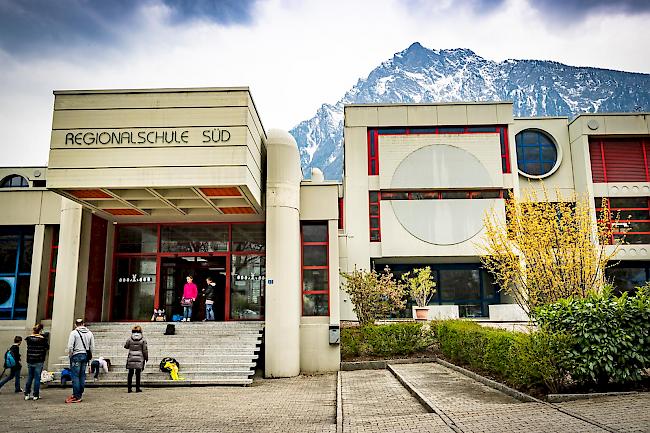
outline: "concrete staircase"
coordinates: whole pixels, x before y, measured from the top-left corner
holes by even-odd
[[[131,333],[131,328],[137,324],[141,326],[148,345],[149,360],[142,374],[142,385],[168,386],[207,385],[247,385],[251,383],[259,355],[263,334],[264,322],[174,322],[176,329],[176,335],[170,336],[164,334],[167,322],[112,323],[94,323],[87,326],[95,336],[94,358],[102,357],[110,359],[112,366],[109,374],[101,373],[98,381],[94,383],[91,375],[87,375],[87,386],[98,385],[125,385],[127,381],[126,359],[128,351],[122,347]],[[159,363],[163,357],[174,357],[180,364],[180,376],[186,379],[182,381],[172,381],[168,373],[159,371]],[[69,359],[63,355],[56,366],[55,381],[60,380],[60,371],[69,365]]]

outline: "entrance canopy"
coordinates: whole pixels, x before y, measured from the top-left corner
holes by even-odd
[[[254,215],[262,213],[263,168],[266,160],[265,133],[249,92],[248,88],[204,88],[198,89],[67,91],[55,92],[55,105],[48,172],[48,187],[112,220],[198,220],[223,215]]]

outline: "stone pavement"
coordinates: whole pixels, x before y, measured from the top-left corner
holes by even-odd
[[[453,432],[442,420],[438,415],[427,412],[424,408],[395,378],[388,370],[361,370],[359,371],[341,371],[343,418],[343,431],[347,433],[370,432]]]
[[[251,387],[209,387],[147,388],[140,394],[127,394],[124,388],[92,388],[87,390],[82,404],[67,405],[62,402],[71,390],[55,388],[42,390],[42,400],[26,402],[8,386],[0,391],[0,431],[17,432],[89,433],[230,431],[237,432],[336,432],[336,374],[318,376],[304,376],[288,379],[256,380]],[[619,432],[650,433],[650,394],[644,393],[570,402],[553,405],[538,403],[522,403],[436,363],[423,364],[401,364],[391,366],[441,412],[442,416],[427,411],[388,370],[341,371],[343,432],[527,432],[599,432],[598,423],[605,425],[607,430]],[[578,414],[596,423],[587,422],[571,415]],[[570,414],[559,411],[556,407],[568,410]]]
[[[601,397],[593,399],[567,402],[557,404],[557,405],[575,413],[591,418],[620,432],[633,433],[645,433],[650,432],[650,392],[634,394],[606,397]]]
[[[492,432],[524,432],[528,433],[567,432],[605,432],[597,424],[603,424],[613,430],[623,432],[650,432],[650,425],[648,415],[650,411],[650,397],[646,394],[608,398],[608,402],[595,399],[585,401],[564,403],[559,406],[571,412],[582,415],[597,423],[593,424],[557,410],[551,405],[540,403],[523,403],[439,364],[423,364],[393,365],[392,368],[406,379],[430,401],[444,412],[463,433]],[[626,418],[626,422],[616,422],[622,418]]]
[[[164,433],[181,432],[185,433],[198,432],[336,432],[336,374],[318,376],[301,376],[297,378],[255,381],[251,387],[203,387],[145,388],[143,393],[128,394],[125,388],[87,388],[82,404],[66,404],[62,403],[71,390],[54,388],[42,390],[40,401],[24,401],[21,395],[15,395],[10,387],[4,387],[0,392],[0,431],[10,432],[87,433],[157,432]]]

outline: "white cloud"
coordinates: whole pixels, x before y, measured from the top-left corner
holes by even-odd
[[[466,47],[489,59],[524,58],[550,59],[573,65],[585,65],[650,73],[650,57],[641,53],[642,41],[650,40],[650,28],[647,24],[648,15],[592,15],[571,25],[554,23],[522,1],[512,0],[493,12],[473,12],[468,8],[451,6],[427,9],[426,2],[416,2],[418,9],[409,8],[401,1],[343,0],[320,1],[274,0],[256,3],[251,24],[225,26],[205,20],[173,25],[164,20],[169,11],[160,6],[150,5],[141,10],[138,25],[121,28],[117,42],[110,46],[91,45],[59,48],[28,56],[0,54],[0,165],[33,165],[46,163],[50,132],[54,89],[216,86],[250,86],[265,127],[290,128],[312,115],[322,102],[336,102],[360,77],[364,77],[378,64],[417,40],[429,48]]]

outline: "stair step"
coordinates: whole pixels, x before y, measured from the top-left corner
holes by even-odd
[[[163,380],[158,380],[142,381],[142,385],[147,388],[154,387],[194,386],[235,386],[248,385],[252,384],[253,380],[252,378],[221,378],[199,379],[187,379],[183,381],[174,381],[168,378]],[[85,387],[88,388],[109,386],[107,387],[118,386],[123,387],[127,384],[125,380],[100,380],[95,382],[91,381],[87,381]],[[48,384],[48,387],[61,387],[60,383],[57,380]],[[70,382],[65,387],[71,387]]]
[[[94,357],[100,356],[111,359],[112,367],[110,373],[101,373],[99,381],[92,383],[92,375],[87,375],[88,386],[125,385],[128,373],[125,367],[128,353],[123,347],[134,325],[139,324],[148,343],[149,361],[142,374],[142,383],[148,386],[226,385],[247,385],[251,383],[261,348],[264,326],[264,322],[174,322],[176,335],[164,335],[168,322],[129,322],[115,323],[101,322],[87,325],[95,337]],[[159,371],[159,364],[161,359],[170,356],[176,358],[182,366],[179,373],[186,381],[172,381],[168,373]],[[60,378],[60,370],[69,366],[69,357],[61,356],[55,366],[57,371],[56,378]]]
[[[255,367],[257,363],[250,361],[236,362],[179,362],[182,370],[205,370],[214,371],[240,369],[251,369]],[[117,371],[125,370],[126,362],[126,358],[112,363],[110,373]],[[145,371],[153,370],[158,371],[160,362],[148,362],[145,367]],[[69,364],[65,363],[58,363],[60,364],[55,364],[56,370],[59,371],[64,368],[68,368]]]

